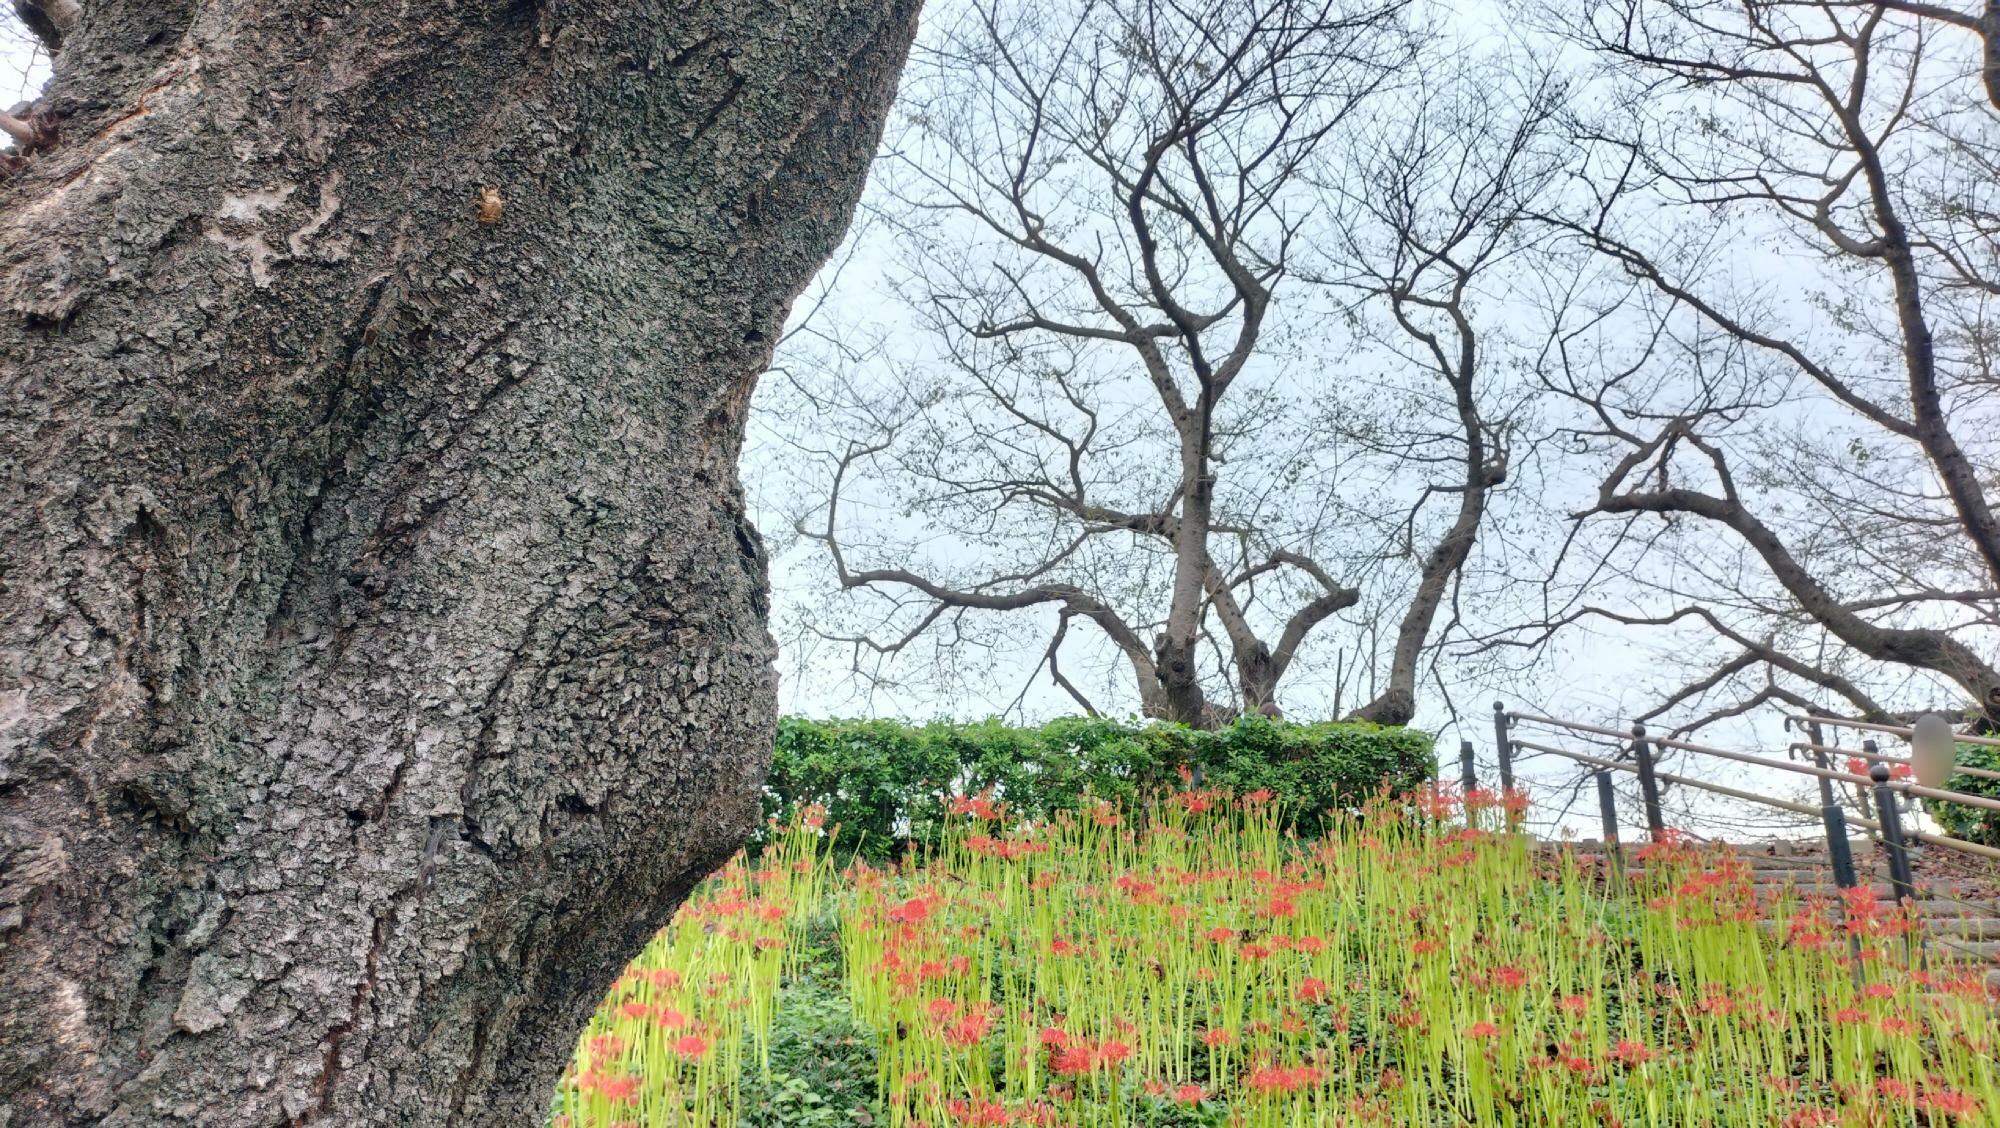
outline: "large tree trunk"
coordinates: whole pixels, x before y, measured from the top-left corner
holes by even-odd
[[[53,142],[0,185],[0,997],[0,1125],[533,1124],[585,1012],[692,884],[735,848],[754,819],[774,706],[759,540],[744,520],[735,468],[747,398],[789,304],[847,223],[916,17],[914,0],[88,0],[34,5],[61,43],[48,109]]]

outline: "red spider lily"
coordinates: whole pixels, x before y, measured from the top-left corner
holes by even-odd
[[[1251,1089],[1266,1095],[1294,1092],[1319,1082],[1323,1076],[1322,1070],[1309,1066],[1300,1066],[1289,1068],[1269,1066],[1252,1070],[1244,1081]]]
[[[585,1074],[578,1082],[586,1091],[593,1091],[616,1103],[629,1103],[635,1099],[642,1078],[635,1074],[620,1074],[607,1076],[600,1074]]]
[[[964,1049],[978,1044],[983,1041],[992,1028],[992,1019],[985,1011],[977,1011],[964,1016],[946,1028],[945,1037],[948,1044],[955,1048]]]
[[[1204,1032],[1203,1037],[1204,1044],[1210,1047],[1228,1046],[1233,1040],[1233,1036],[1230,1031],[1224,1028],[1211,1027]]]
[[[1000,817],[1003,806],[993,801],[990,790],[971,796],[952,797],[950,805],[950,813],[955,816],[968,816],[979,821],[992,821]]]
[[[972,1101],[962,1098],[956,1098],[947,1103],[947,1111],[956,1123],[972,1128],[993,1128],[1010,1124],[1013,1119],[1002,1105],[989,1099]]]
[[[1637,1066],[1653,1059],[1656,1055],[1652,1050],[1637,1041],[1629,1040],[1620,1040],[1613,1048],[1611,1052],[1614,1059],[1627,1066]]]
[[[600,1061],[615,1058],[623,1054],[628,1043],[616,1034],[601,1034],[589,1039],[589,1053],[592,1058]]]
[[[1297,991],[1297,996],[1302,1002],[1311,1003],[1320,1003],[1326,1001],[1330,994],[1327,984],[1319,978],[1308,976],[1303,979]]]
[[[1454,816],[1459,808],[1459,797],[1446,785],[1433,783],[1417,794],[1414,799],[1419,811],[1432,820],[1442,822]]]
[[[1725,1016],[1735,1011],[1735,1001],[1727,994],[1726,990],[1716,985],[1709,985],[1703,989],[1702,997],[1696,1004],[1696,1008],[1706,1015]]]
[[[1935,1117],[1939,1115],[1968,1120],[1978,1115],[1980,1108],[1978,1100],[1971,1094],[1949,1089],[1927,1088],[1920,1097],[1920,1104]]]
[[[1500,1032],[1497,1026],[1490,1022],[1481,1021],[1468,1027],[1465,1032],[1468,1037],[1487,1040],[1497,1038]]]
[[[705,1056],[710,1047],[707,1039],[697,1034],[688,1034],[677,1038],[672,1045],[674,1052],[689,1060],[697,1060]]]
[[[1192,1083],[1183,1083],[1176,1088],[1173,1093],[1174,1100],[1180,1103],[1189,1104],[1198,1103],[1205,1099],[1206,1093],[1202,1086]]]
[[[1076,1076],[1090,1072],[1093,1067],[1095,1059],[1090,1047],[1086,1045],[1066,1046],[1056,1051],[1051,1057],[1050,1068],[1056,1074],[1066,1076]]]

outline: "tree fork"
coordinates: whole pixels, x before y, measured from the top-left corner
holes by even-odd
[[[0,184],[0,975],[0,1124],[236,1125],[536,1123],[580,1023],[620,966],[753,825],[775,710],[762,550],[744,515],[735,467],[749,393],[791,302],[846,227],[916,20],[915,0],[852,0],[354,5],[96,0],[28,4],[57,52],[52,86],[34,110],[54,139]]]

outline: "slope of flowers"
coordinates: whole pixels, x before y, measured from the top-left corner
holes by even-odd
[[[903,1125],[1793,1125],[1985,1124],[2000,1105],[1995,1018],[1977,978],[1924,972],[1909,955],[1906,922],[1858,901],[1851,917],[1828,904],[1779,905],[1775,925],[1760,926],[1746,875],[1683,847],[1655,848],[1640,888],[1618,897],[1576,860],[1538,861],[1522,838],[1467,825],[1441,796],[1406,811],[1382,804],[1311,844],[1285,840],[1267,803],[1188,792],[1141,813],[1103,809],[1047,825],[1007,828],[995,803],[961,800],[956,825],[921,867],[831,874],[815,827],[796,825],[753,871],[739,864],[712,881],[621,979],[585,1036],[555,1104],[559,1126],[792,1123],[743,1094],[769,1068],[772,1025],[797,974],[799,940],[816,921],[838,931],[837,988],[871,1045],[875,1083],[825,1122]]]

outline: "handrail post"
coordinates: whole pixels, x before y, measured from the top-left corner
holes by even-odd
[[[1892,887],[1899,904],[1906,898],[1914,902],[1915,888],[1900,814],[1893,789],[1889,785],[1891,770],[1887,764],[1875,763],[1869,767],[1869,777],[1873,784],[1874,799],[1890,866]]]
[[[1871,764],[1868,774],[1873,786],[1874,798],[1881,829],[1881,838],[1888,855],[1892,888],[1899,911],[1914,912],[1916,892],[1907,848],[1895,795],[1889,784],[1891,769],[1886,763]],[[1908,937],[1910,946],[1914,948],[1918,941],[1912,932]]]
[[[1822,808],[1822,817],[1827,839],[1829,859],[1837,886],[1844,890],[1854,888],[1858,883],[1853,860],[1844,811],[1837,802],[1830,802]]]
[[[1660,842],[1665,836],[1665,826],[1661,810],[1659,788],[1655,778],[1652,745],[1646,738],[1645,725],[1635,723],[1632,727],[1633,742],[1632,749],[1636,759],[1638,776],[1645,808],[1645,814],[1648,834],[1651,841]]]
[[[1464,796],[1468,796],[1477,789],[1477,778],[1473,743],[1468,739],[1462,739],[1459,750],[1461,781]]]
[[[1497,763],[1504,828],[1509,834],[1518,831],[1523,813],[1515,798],[1515,783],[1512,754],[1512,742],[1509,732],[1510,723],[1503,702],[1495,701],[1493,705]]]
[[[1816,719],[1811,719],[1806,723],[1810,742],[1814,745],[1813,754],[1815,765],[1823,770],[1831,770],[1831,765],[1825,753],[1820,750],[1825,744],[1822,727]],[[1817,780],[1823,807],[1835,804],[1836,800],[1831,779],[1821,775]]]
[[[1602,831],[1602,839],[1609,869],[1611,887],[1615,889],[1622,884],[1623,874],[1622,852],[1618,840],[1618,824],[1614,790],[1608,769],[1598,768],[1593,771],[1599,801]]]
[[[1855,870],[1844,811],[1837,799],[1829,798],[1821,810],[1827,841],[1829,858],[1836,884],[1843,892],[1854,889],[1859,883]],[[1851,970],[1857,987],[1861,984],[1860,935],[1849,928],[1847,938]],[[1844,922],[1855,912],[1852,904],[1843,895],[1841,909]]]

